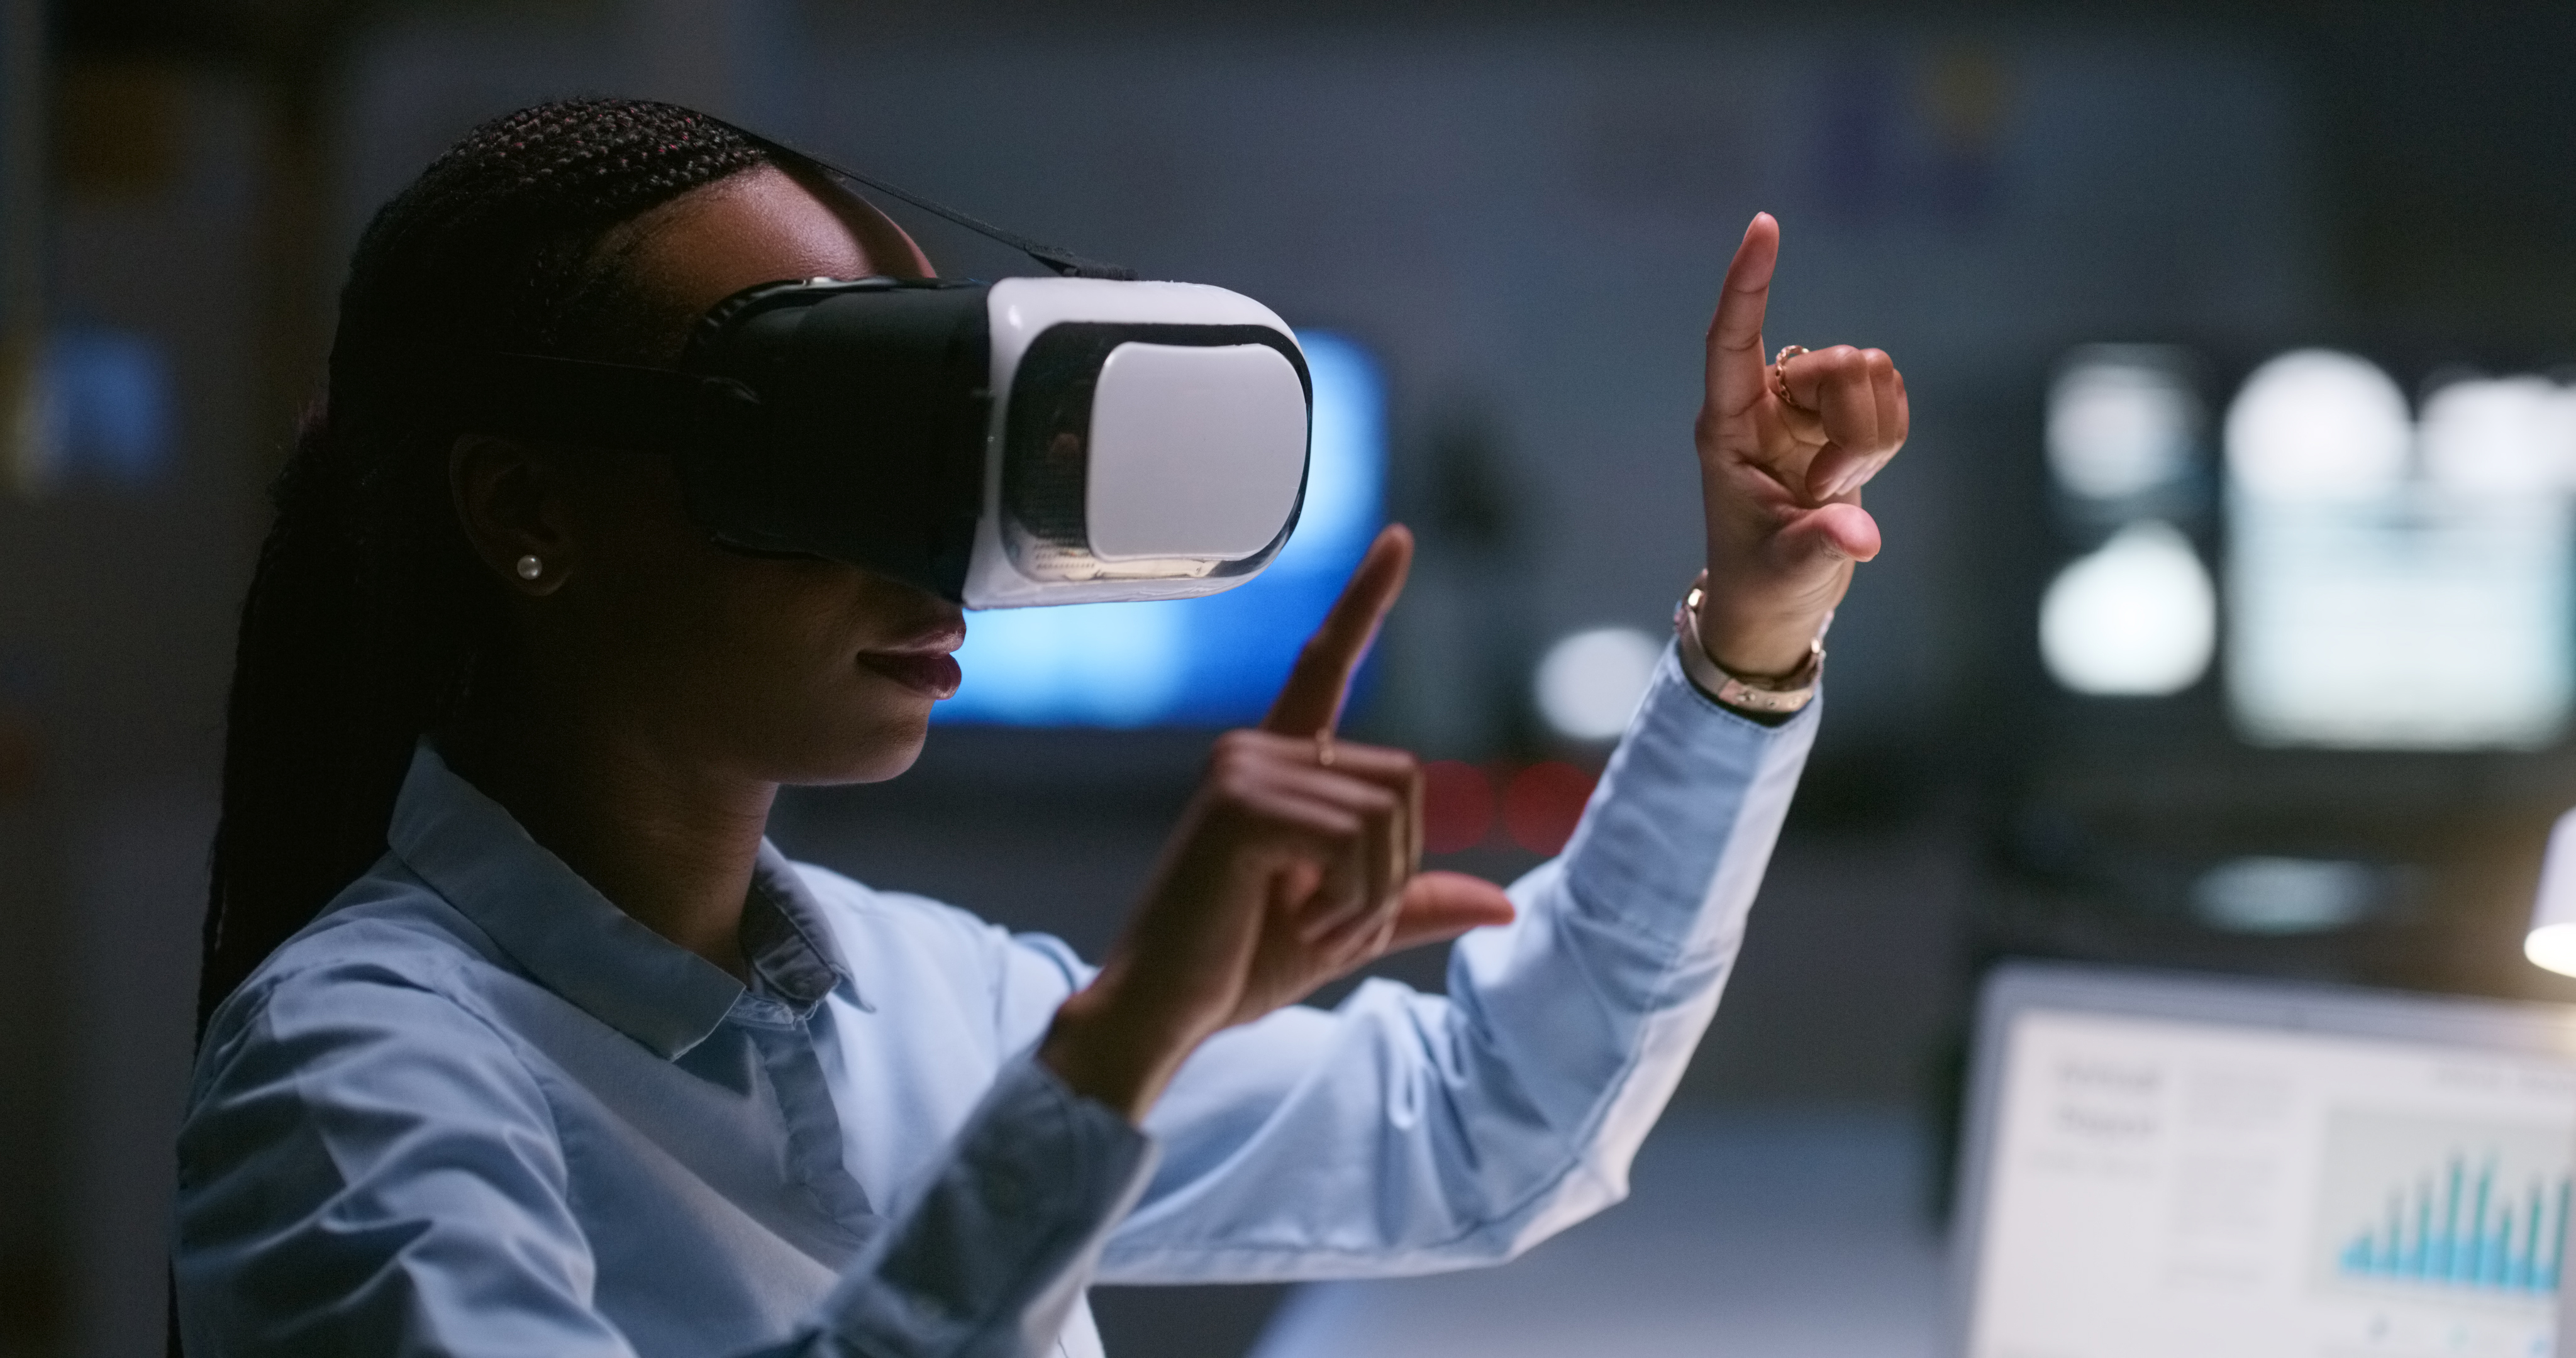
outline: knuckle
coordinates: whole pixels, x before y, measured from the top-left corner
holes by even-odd
[[[1254,752],[1237,749],[1220,752],[1212,761],[1204,783],[1215,797],[1225,802],[1242,803],[1250,800],[1257,794],[1261,762]]]
[[[1271,760],[1279,747],[1279,738],[1257,729],[1244,728],[1229,731],[1220,736],[1213,746],[1212,761],[1216,766],[1234,768],[1257,767]]]

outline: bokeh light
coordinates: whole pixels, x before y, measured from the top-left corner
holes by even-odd
[[[2054,679],[2074,692],[2104,696],[2160,696],[2186,689],[2205,673],[2214,654],[2217,625],[2215,586],[2187,539],[2172,526],[2152,519],[2123,529],[2099,550],[2066,566],[2042,597],[2039,634],[2043,660]]]
[[[2283,354],[2254,371],[2229,409],[2225,426],[2226,461],[2237,493],[2263,498],[2325,500],[2365,497],[2383,492],[2404,477],[2413,433],[2406,397],[2386,373],[2365,359],[2332,350],[2308,349]]]
[[[2187,476],[2204,412],[2188,378],[2187,364],[2178,352],[2164,347],[2095,345],[2076,350],[2062,369],[2050,392],[2046,429],[2047,462],[2057,483],[2070,494],[2092,500],[2121,500],[2155,490]]]
[[[2499,379],[2458,381],[2435,390],[2424,403],[2419,436],[2426,480],[2432,485],[2469,494],[2506,496],[2562,493],[2576,483],[2576,392],[2533,374]]]
[[[1561,851],[1573,832],[1598,779],[1568,763],[1549,761],[1530,765],[1513,775],[1504,795],[1503,818],[1507,833],[1516,845],[1531,852],[1552,855]]]
[[[1578,740],[1607,740],[1622,733],[1652,677],[1664,644],[1636,628],[1606,627],[1572,633],[1552,645],[1541,660],[1534,677],[1534,697],[1542,717],[1556,733]]]
[[[1423,767],[1424,789],[1424,850],[1434,854],[1453,853],[1481,845],[1492,834],[1498,807],[1493,784],[1484,771],[1463,761],[1447,760],[1427,762]]]

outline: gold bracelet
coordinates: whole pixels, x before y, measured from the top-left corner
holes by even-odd
[[[1777,679],[1752,680],[1729,672],[1709,655],[1699,631],[1699,609],[1705,594],[1707,578],[1704,570],[1675,608],[1674,622],[1679,660],[1686,676],[1707,696],[1718,703],[1752,713],[1783,715],[1800,711],[1813,701],[1820,681],[1825,653],[1822,642],[1834,616],[1829,612],[1810,644],[1807,659],[1795,672]]]

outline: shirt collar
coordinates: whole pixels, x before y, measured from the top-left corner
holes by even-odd
[[[557,857],[531,839],[506,810],[449,769],[428,740],[419,742],[394,808],[387,840],[394,854],[486,933],[523,969],[553,992],[668,1059],[683,1055],[715,1030],[747,992],[727,972],[660,936],[613,905]],[[758,984],[802,1016],[850,975],[817,906],[792,864],[764,839],[760,847],[741,933],[743,948]]]

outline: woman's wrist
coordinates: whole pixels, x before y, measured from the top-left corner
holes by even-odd
[[[1114,983],[1105,975],[1069,998],[1059,1009],[1035,1057],[1074,1092],[1109,1107],[1139,1126],[1196,1042],[1122,1004]]]
[[[1699,609],[1698,641],[1706,655],[1727,673],[1749,680],[1786,679],[1806,668],[1828,609],[1739,617],[1733,616],[1727,601],[1712,590]]]

